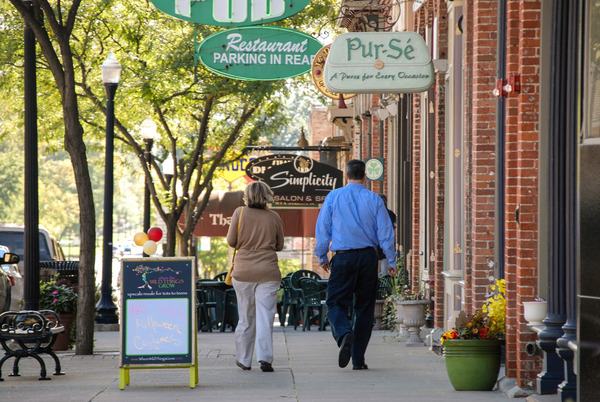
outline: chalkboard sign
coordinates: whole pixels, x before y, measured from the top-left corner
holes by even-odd
[[[121,267],[121,365],[149,366],[153,365],[186,367],[195,365],[196,344],[195,299],[195,272],[193,259],[171,258],[145,258],[141,259],[123,259]]]

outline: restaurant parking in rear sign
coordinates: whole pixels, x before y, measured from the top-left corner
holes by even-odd
[[[278,80],[292,77],[310,72],[314,57],[322,47],[321,43],[308,34],[292,29],[268,26],[246,27],[229,29],[211,35],[199,44],[196,52],[199,59],[210,71],[226,77],[245,80]]]

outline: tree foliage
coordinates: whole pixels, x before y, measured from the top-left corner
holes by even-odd
[[[100,75],[100,65],[112,50],[124,68],[115,101],[116,154],[132,154],[137,159],[138,171],[144,175],[158,213],[167,226],[167,255],[174,255],[177,234],[181,241],[180,254],[192,254],[192,234],[212,191],[212,177],[219,166],[241,156],[246,146],[252,144],[261,136],[278,136],[290,117],[281,112],[291,86],[306,86],[310,79],[307,75],[286,81],[238,81],[218,76],[194,63],[194,44],[221,28],[194,25],[162,14],[147,0],[132,2],[125,0],[33,0],[31,9],[20,0],[0,3],[0,88],[3,99],[19,99],[22,95],[22,36],[24,19],[31,27],[38,41],[38,126],[45,150],[52,151],[54,156],[48,158],[48,165],[59,172],[60,179],[47,179],[48,194],[63,190],[64,214],[47,208],[45,215],[56,214],[56,221],[67,219],[78,209],[81,241],[79,289],[83,289],[79,302],[77,353],[91,353],[92,344],[90,322],[93,297],[96,223],[100,210],[94,203],[102,186],[101,169],[104,142],[106,102]],[[314,33],[335,17],[335,0],[325,0],[311,3],[301,14],[275,24]],[[149,115],[158,125],[159,138],[155,139],[154,158],[150,167],[144,162],[144,146],[139,130],[140,123]],[[0,127],[0,135],[22,128],[20,108],[12,102]],[[6,195],[15,194],[18,182],[7,177],[0,185]],[[170,154],[173,160],[174,176],[170,181],[164,174],[165,162]],[[68,153],[73,171],[68,175],[61,159],[63,149]],[[115,165],[131,166],[131,159],[116,157]]]

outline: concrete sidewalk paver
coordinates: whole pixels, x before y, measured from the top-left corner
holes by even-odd
[[[313,330],[304,332],[298,329],[276,327],[274,335],[274,373],[261,373],[258,363],[253,363],[252,371],[244,371],[235,366],[235,345],[233,332],[198,333],[199,383],[193,390],[189,386],[189,369],[138,369],[130,371],[130,385],[123,390],[119,389],[120,341],[119,332],[95,332],[95,354],[91,356],[77,356],[72,352],[58,353],[66,376],[53,376],[54,366],[51,359],[44,358],[52,381],[39,381],[39,365],[34,359],[22,359],[20,365],[21,377],[11,377],[13,359],[8,360],[3,368],[4,382],[0,382],[0,401],[7,401],[161,401],[261,401],[284,400],[307,402],[320,401],[439,401],[449,399],[465,401],[492,401],[509,399],[500,392],[455,392],[447,377],[443,357],[434,354],[425,347],[406,347],[403,343],[394,341],[389,332],[374,331],[365,357],[370,370],[353,371],[350,365],[342,370],[337,366],[338,350],[330,332]]]

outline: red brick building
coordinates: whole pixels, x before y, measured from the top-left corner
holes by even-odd
[[[490,0],[371,0],[367,1],[342,1],[339,16],[340,25],[352,31],[415,31],[423,37],[429,47],[435,69],[435,82],[427,92],[362,94],[348,103],[355,125],[338,134],[353,146],[352,158],[385,158],[385,180],[370,183],[371,190],[388,194],[388,205],[398,216],[397,246],[403,253],[412,286],[424,290],[433,303],[433,323],[438,332],[450,328],[459,312],[475,312],[488,297],[493,278],[507,279],[505,377],[500,383],[511,396],[558,393],[563,400],[595,393],[593,368],[598,361],[579,354],[577,344],[583,338],[597,342],[597,337],[582,329],[587,325],[598,327],[576,311],[594,310],[598,292],[581,276],[597,277],[590,264],[597,252],[585,246],[598,239],[590,223],[600,221],[593,207],[586,207],[600,192],[594,189],[579,191],[580,173],[593,182],[596,154],[594,142],[597,124],[596,76],[599,11],[597,6],[588,1]],[[534,330],[523,317],[523,303],[540,296],[548,301],[549,310],[542,329]],[[329,117],[332,122],[341,110],[333,105]],[[380,112],[393,104],[395,113]],[[579,214],[587,216],[580,227]],[[577,289],[583,289],[586,297],[579,296]]]

